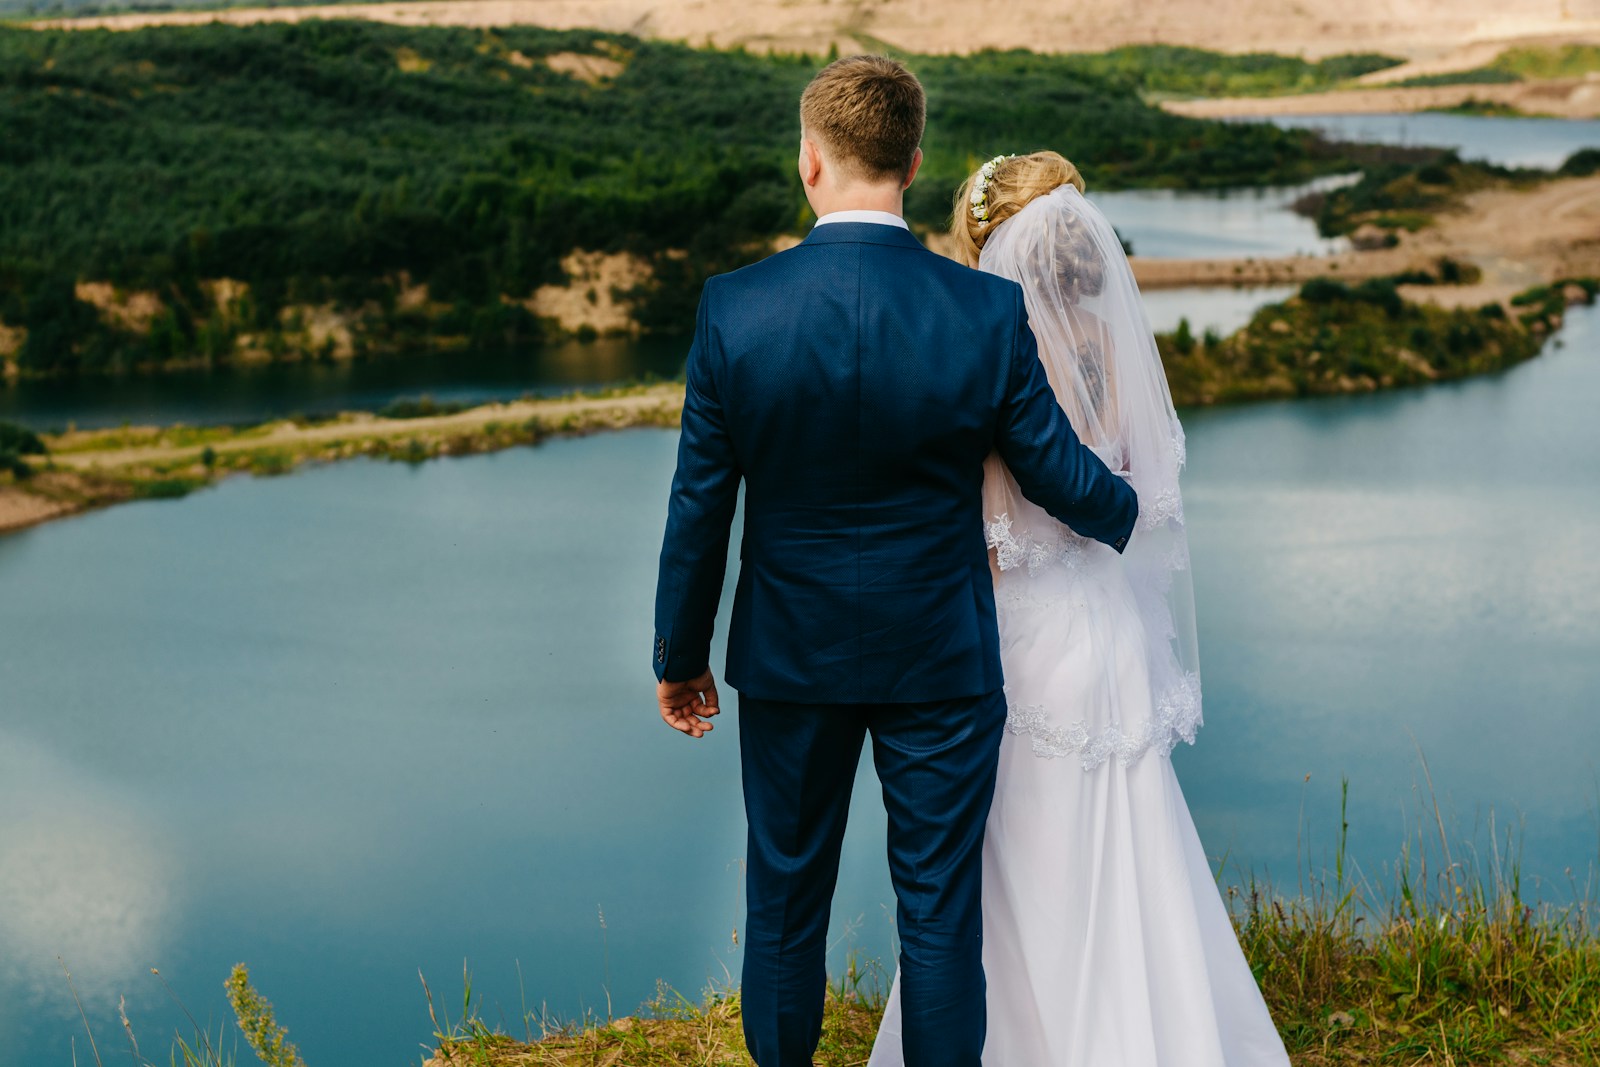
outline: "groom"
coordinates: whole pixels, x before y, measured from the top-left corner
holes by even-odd
[[[740,572],[730,628],[726,682],[740,692],[740,747],[749,836],[743,1018],[749,1050],[759,1067],[810,1066],[823,1016],[827,925],[854,775],[868,735],[888,814],[889,864],[897,898],[905,1056],[908,1067],[978,1067],[986,1026],[981,944],[981,851],[1006,711],[980,494],[985,457],[997,451],[1030,498],[1080,533],[1122,550],[1136,521],[1135,493],[1079,442],[1045,380],[1017,284],[957,265],[924,249],[902,219],[902,198],[919,168],[926,99],[917,78],[892,59],[857,55],[819,72],[801,97],[800,177],[819,222],[802,245],[705,284],[689,359],[680,448],[660,566],[653,655],[661,714],[668,724],[695,739],[710,731],[720,702],[708,661],[739,483],[746,484]]]

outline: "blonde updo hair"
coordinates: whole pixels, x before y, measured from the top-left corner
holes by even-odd
[[[1083,193],[1087,187],[1074,163],[1054,151],[1039,151],[1025,155],[1009,157],[999,162],[987,187],[987,219],[981,222],[972,215],[971,192],[980,175],[977,171],[970,175],[956,195],[952,223],[952,235],[963,260],[969,266],[976,268],[984,242],[994,227],[1014,215],[1038,197],[1070,184]]]

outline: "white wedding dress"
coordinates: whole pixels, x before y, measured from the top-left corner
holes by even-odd
[[[1231,925],[1168,755],[1179,740],[1193,742],[1202,717],[1187,543],[1177,477],[1184,461],[1183,436],[1130,268],[1109,223],[1075,188],[1065,185],[997,225],[984,246],[980,268],[1021,282],[1031,323],[1052,385],[1082,439],[1136,487],[1141,521],[1124,555],[1078,536],[1026,501],[998,458],[986,470],[985,497],[1009,714],[984,852],[984,961],[988,981],[986,1067],[1286,1067],[1289,1061]],[[901,1022],[897,977],[868,1067],[902,1067]]]

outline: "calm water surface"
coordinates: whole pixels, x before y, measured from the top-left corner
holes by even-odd
[[[1349,248],[1344,238],[1327,239],[1319,236],[1314,221],[1291,210],[1293,204],[1308,193],[1352,183],[1359,176],[1336,176],[1297,186],[1223,191],[1131,190],[1107,192],[1090,191],[1089,197],[1101,208],[1136,255],[1163,258],[1251,258],[1339,252]]]
[[[358,461],[268,480],[236,479],[183,501],[139,503],[0,538],[0,1034],[3,1067],[69,1064],[77,1017],[54,957],[68,960],[104,1051],[121,1046],[114,1005],[124,995],[146,1051],[162,1052],[181,1019],[146,972],[156,965],[202,1021],[227,1017],[219,983],[235,961],[246,960],[310,1063],[361,1067],[416,1062],[429,1032],[418,967],[443,1003],[459,1004],[461,960],[469,960],[485,1018],[518,1030],[522,999],[569,1016],[586,1009],[632,1011],[663,978],[690,994],[738,969],[740,813],[735,715],[701,744],[670,733],[654,718],[647,665],[654,565],[676,435],[641,430],[415,467]],[[1595,863],[1600,621],[1600,432],[1590,400],[1600,389],[1600,314],[1576,312],[1561,347],[1503,376],[1411,393],[1193,413],[1187,496],[1198,582],[1209,725],[1177,764],[1209,853],[1293,885],[1297,858],[1327,859],[1341,774],[1352,780],[1352,854],[1375,876],[1417,822],[1422,748],[1449,821],[1484,846],[1488,820],[1523,828],[1523,864],[1538,893],[1566,894],[1563,872]],[[838,946],[885,958],[890,950],[889,894],[874,790],[862,780],[835,917]]]
[[[1600,120],[1570,120],[1557,118],[1472,116],[1426,113],[1300,115],[1271,117],[1278,126],[1316,129],[1338,140],[1417,146],[1455,148],[1463,158],[1488,161],[1507,166],[1554,168],[1580,148],[1600,147]]]
[[[1175,330],[1182,319],[1187,319],[1197,338],[1205,330],[1210,329],[1224,336],[1244,326],[1263,305],[1282,301],[1299,291],[1297,286],[1271,286],[1267,287],[1199,287],[1149,291],[1141,294],[1153,331],[1164,332]]]
[[[135,425],[251,423],[274,417],[378,409],[397,399],[429,395],[437,400],[477,403],[559,393],[651,376],[672,377],[681,372],[686,344],[678,340],[601,340],[512,351],[469,350],[333,363],[314,362],[221,368],[215,370],[30,382],[0,388],[0,419],[16,421],[41,429]]]

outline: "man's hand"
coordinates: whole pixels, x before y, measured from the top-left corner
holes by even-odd
[[[720,713],[719,699],[712,672],[708,669],[704,674],[693,680],[678,682],[660,681],[657,688],[661,717],[670,727],[698,739],[713,729],[710,718]]]

